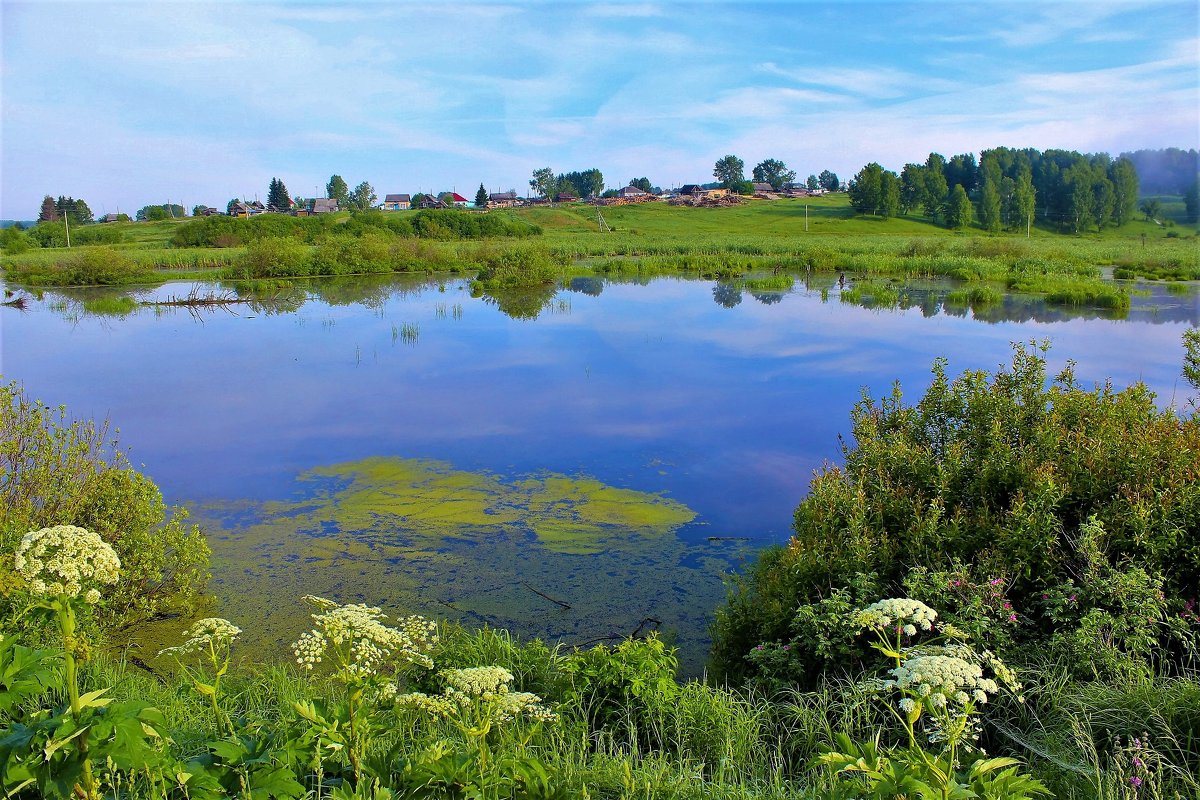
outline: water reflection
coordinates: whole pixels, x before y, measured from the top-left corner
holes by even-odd
[[[947,307],[948,283],[905,281],[895,307],[870,308],[843,302],[834,276],[816,275],[785,292],[748,291],[736,281],[580,277],[522,298],[470,298],[467,281],[456,277],[372,276],[283,284],[175,284],[137,291],[74,290],[16,293],[28,298],[25,312],[0,307],[4,378],[23,382],[29,395],[83,416],[113,419],[134,459],[173,501],[205,508],[227,556],[218,588],[223,603],[251,614],[254,598],[324,587],[332,594],[362,597],[399,610],[423,596],[454,604],[464,619],[502,620],[526,634],[585,636],[583,624],[539,603],[523,582],[554,596],[589,598],[587,618],[609,619],[614,595],[638,599],[613,629],[655,615],[675,634],[693,665],[702,659],[707,625],[723,595],[719,576],[763,544],[783,541],[814,469],[839,457],[838,436],[847,434],[849,410],[864,388],[878,397],[900,380],[908,400],[921,396],[934,358],[948,356],[951,374],[1008,363],[1011,340],[1051,339],[1050,373],[1074,359],[1081,383],[1145,381],[1164,404],[1177,402],[1183,329],[1200,321],[1198,298],[1146,283],[1125,320],[1106,319],[1097,311],[1048,307],[1036,298],[1010,296],[990,307]],[[603,558],[523,545],[540,541],[536,522],[447,546],[447,555],[406,568],[405,553],[384,532],[366,542],[354,529],[298,542],[281,515],[266,520],[263,504],[304,502],[297,478],[319,468],[375,458],[438,460],[465,472],[513,476],[552,474],[670,498],[697,515],[678,530],[614,550]],[[225,306],[154,305],[194,295],[236,298]]]

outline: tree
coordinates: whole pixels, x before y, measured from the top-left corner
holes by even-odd
[[[851,204],[857,211],[887,218],[894,216],[900,211],[900,181],[894,172],[885,170],[877,163],[873,162],[863,167],[851,182],[848,189]]]
[[[642,177],[631,180],[628,185],[639,189],[645,192],[650,193],[652,190],[652,185],[647,177]]]
[[[282,181],[273,177],[268,188],[267,205],[273,207],[278,210],[287,210],[291,208],[292,202],[286,187]]]
[[[570,192],[581,198],[586,198],[599,195],[603,192],[604,182],[602,172],[598,169],[593,168],[581,172],[575,171],[558,175],[555,181],[555,193]]]
[[[938,153],[930,153],[925,163],[925,186],[924,197],[922,202],[927,216],[936,219],[941,212],[948,198],[949,188],[945,174],[945,158]]]
[[[990,232],[999,232],[1002,226],[1002,212],[1001,191],[1004,179],[998,157],[993,156],[989,153],[983,158],[980,169],[979,216],[981,227]]]
[[[339,207],[346,207],[349,201],[349,188],[346,182],[340,175],[333,174],[327,183],[326,187],[326,196],[337,201]]]
[[[777,159],[766,159],[754,167],[752,171],[754,181],[769,183],[773,189],[778,190],[785,184],[794,180],[797,172],[788,169],[785,163]]]
[[[83,225],[94,223],[93,213],[84,200],[66,196],[59,196],[55,202],[55,207],[58,212],[60,219],[65,218],[72,224]]]
[[[1186,213],[1186,221],[1190,224],[1194,224],[1200,221],[1200,179],[1196,179],[1186,191],[1184,195],[1184,201]]]
[[[241,202],[238,198],[233,198],[228,201],[226,209],[226,214],[232,215],[234,208],[234,206]]]
[[[481,181],[475,197],[475,206],[478,208],[486,208],[489,200],[489,194]]]
[[[820,188],[820,181],[816,175],[810,174],[806,180],[806,188],[810,191],[814,191]]]
[[[972,222],[972,205],[965,189],[961,183],[957,183],[950,193],[945,214],[947,226],[953,229],[966,229]]]
[[[831,192],[840,190],[840,182],[838,176],[834,173],[828,170],[823,170],[818,177],[820,187]]]
[[[202,216],[204,212],[207,208],[207,206],[203,204],[198,204],[192,208],[191,215],[194,217],[198,217]]]
[[[1157,222],[1157,219],[1161,212],[1161,205],[1160,201],[1154,198],[1148,198],[1141,204],[1140,209],[1145,215],[1147,221],[1153,222]]]
[[[925,167],[919,164],[911,163],[905,165],[900,175],[900,207],[902,213],[907,214],[914,209],[921,207],[924,203],[926,188],[926,182]]]
[[[552,201],[557,190],[556,181],[553,170],[549,167],[544,167],[534,171],[529,184],[532,192],[542,196],[548,200]]]
[[[37,222],[56,222],[60,220],[61,216],[58,211],[54,200],[50,195],[46,195],[43,199]]]
[[[744,162],[739,158],[733,155],[726,155],[717,161],[714,166],[713,174],[721,183],[724,188],[733,190],[745,181],[744,172]]]
[[[1139,180],[1137,171],[1132,161],[1123,157],[1113,162],[1108,169],[1108,176],[1113,185],[1114,199],[1112,215],[1114,222],[1118,227],[1133,219],[1136,212],[1139,187]]]
[[[366,210],[370,209],[377,199],[374,189],[368,181],[363,181],[354,188],[350,193],[347,201],[350,207],[357,210]]]
[[[961,185],[968,194],[972,192],[977,188],[978,180],[978,168],[975,155],[968,153],[953,156],[945,166],[944,172],[947,183],[950,188],[956,185]]]

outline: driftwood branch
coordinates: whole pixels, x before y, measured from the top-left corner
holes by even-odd
[[[554,598],[542,592],[526,582],[522,582],[523,586],[539,596],[565,609],[572,609],[571,605],[563,601]]]

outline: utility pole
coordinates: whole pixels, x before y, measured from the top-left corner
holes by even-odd
[[[71,247],[69,231],[69,213],[64,212],[63,217],[64,222],[66,230],[66,243],[68,248]]]
[[[805,204],[805,230],[807,233],[809,229],[808,224],[808,204]]]

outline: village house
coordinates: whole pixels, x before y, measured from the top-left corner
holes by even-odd
[[[577,202],[579,199],[573,192],[559,192],[555,198],[555,202],[562,203]]]
[[[236,218],[246,218],[262,214],[267,212],[267,208],[260,202],[256,200],[248,203],[244,201],[238,201],[233,204],[229,211],[229,215]]]
[[[444,192],[439,195],[439,199],[448,207],[452,206],[456,208],[467,208],[472,204],[468,200],[455,192]]]
[[[504,208],[518,206],[520,201],[515,191],[511,190],[506,192],[493,193],[489,194],[487,208]]]
[[[430,194],[419,195],[418,208],[423,209],[445,209],[449,207],[448,204],[441,199]]]
[[[773,193],[776,191],[770,183],[766,182],[753,182],[752,185],[753,192],[756,194],[762,194]]]
[[[383,202],[380,206],[381,209],[387,211],[394,211],[409,210],[411,207],[411,196],[405,193],[403,194],[387,194]]]
[[[624,199],[640,199],[646,197],[648,193],[635,186],[624,186],[617,192],[617,196]]]
[[[296,216],[312,216],[325,213],[333,213],[338,211],[339,207],[336,199],[328,198],[315,198],[317,199],[308,200],[303,207],[296,208],[291,213]]]

